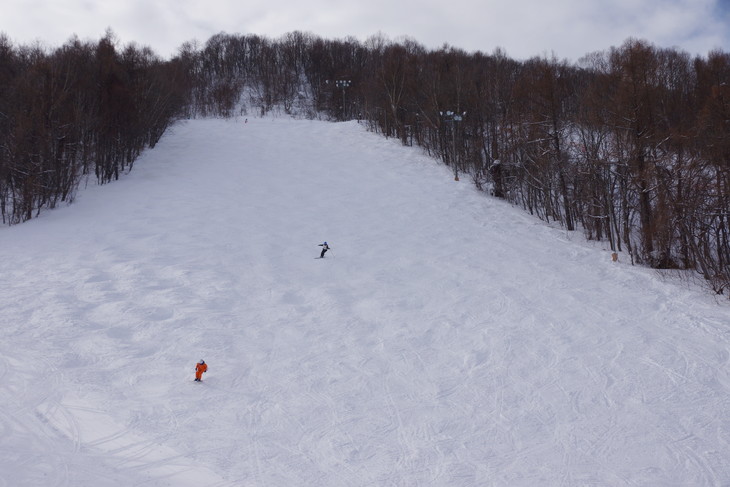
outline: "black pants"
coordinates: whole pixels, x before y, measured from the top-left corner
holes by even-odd
[[[320,258],[323,258],[328,249],[327,248],[323,248],[321,252]]]

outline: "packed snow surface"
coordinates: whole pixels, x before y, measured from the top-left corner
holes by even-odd
[[[47,212],[25,224],[0,229],[0,486],[547,486],[691,486],[730,485],[730,307],[707,291],[632,265],[624,255],[614,264],[604,246],[538,221],[521,210],[477,191],[466,178],[456,183],[448,169],[415,149],[367,132],[362,125],[274,119],[180,122],[118,182],[82,189],[74,205]],[[210,365],[202,383],[193,382],[195,363],[202,358]],[[317,260],[324,240],[333,250]]]

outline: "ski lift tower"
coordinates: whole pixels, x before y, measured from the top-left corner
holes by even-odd
[[[346,90],[351,84],[351,80],[336,80],[335,83],[336,86],[342,89],[342,116],[345,121],[347,118],[346,91]]]
[[[466,115],[466,111],[462,112],[461,114],[450,111],[444,112],[439,112],[445,121],[450,124],[451,129],[452,141],[452,162],[454,170],[454,180],[459,182],[458,169],[458,164],[456,146],[455,141],[456,123],[461,122]]]

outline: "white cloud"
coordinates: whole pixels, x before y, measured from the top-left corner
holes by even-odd
[[[481,0],[404,0],[396,2],[381,0],[311,0],[307,2],[285,0],[238,2],[230,0],[164,0],[153,2],[146,0],[4,0],[1,30],[21,44],[41,39],[51,46],[62,44],[74,33],[81,38],[99,39],[110,26],[123,43],[134,42],[150,46],[163,56],[171,56],[184,41],[196,39],[202,42],[220,31],[245,34],[251,33],[275,37],[294,30],[310,32],[327,38],[353,36],[362,40],[381,31],[392,38],[406,35],[433,49],[445,43],[471,51],[478,50],[490,52],[496,47],[503,47],[510,56],[520,59],[554,52],[557,56],[574,60],[589,52],[620,45],[629,37],[642,38],[663,47],[678,47],[695,54],[705,54],[712,48],[730,49],[730,28],[728,15],[719,15],[717,0],[654,0],[638,2],[634,0]]]

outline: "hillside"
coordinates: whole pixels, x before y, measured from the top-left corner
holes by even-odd
[[[130,485],[169,486],[592,485],[724,485],[730,483],[730,308],[707,294],[621,260],[613,264],[605,248],[583,242],[581,235],[547,226],[505,202],[478,192],[468,181],[455,182],[448,168],[412,149],[370,133],[356,123],[329,123],[275,119],[179,122],[119,182],[81,190],[76,203],[17,226],[0,228],[0,325],[4,333],[0,346],[0,485],[107,486]],[[210,366],[202,384],[193,383],[193,366],[202,357]],[[316,259],[324,239],[333,247],[324,260]]]

